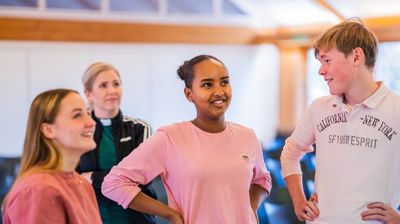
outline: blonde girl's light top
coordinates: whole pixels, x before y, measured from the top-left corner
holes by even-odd
[[[61,224],[65,223],[72,224],[84,224],[88,223],[95,224],[101,223],[101,221],[94,192],[91,185],[82,177],[75,172],[39,172],[22,177],[12,188],[9,194],[4,208],[3,221],[4,224],[24,224],[28,223],[33,224],[55,224],[53,223]]]

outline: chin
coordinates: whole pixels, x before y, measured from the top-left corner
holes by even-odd
[[[84,149],[82,150],[83,152],[84,153],[92,150],[96,148],[96,144],[94,141],[93,143],[89,143],[85,145]]]

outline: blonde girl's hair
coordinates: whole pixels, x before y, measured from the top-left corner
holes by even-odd
[[[35,170],[43,170],[54,171],[61,170],[62,166],[62,156],[60,151],[56,148],[51,140],[45,137],[41,130],[42,124],[44,123],[53,124],[58,113],[59,112],[61,103],[64,98],[71,93],[79,94],[77,91],[68,89],[54,89],[43,92],[36,96],[31,105],[29,114],[21,160],[20,170],[17,178],[21,177],[29,171]]]
[[[22,156],[21,157],[21,162],[19,172],[11,189],[22,176],[41,171],[58,171],[62,169],[62,153],[56,148],[51,140],[45,137],[41,130],[42,124],[44,123],[53,124],[59,111],[62,100],[71,93],[79,94],[77,91],[68,89],[53,89],[41,93],[35,97],[31,105],[26,130]],[[3,211],[8,197],[7,194],[3,201],[1,208]]]

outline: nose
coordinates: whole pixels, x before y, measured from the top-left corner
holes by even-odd
[[[95,126],[96,123],[95,122],[90,115],[86,115],[87,119],[86,120],[86,126],[91,128]]]
[[[115,88],[112,84],[108,89],[108,93],[115,93],[116,91],[116,86]]]
[[[224,90],[222,86],[218,84],[216,84],[214,88],[214,95],[219,96],[224,95]]]
[[[327,71],[325,67],[326,66],[321,65],[318,72],[319,74],[319,75],[323,76],[326,75]]]

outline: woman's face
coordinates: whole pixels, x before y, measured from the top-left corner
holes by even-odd
[[[100,73],[95,80],[92,87],[92,91],[86,91],[85,93],[89,101],[91,102],[96,116],[100,118],[111,118],[115,117],[118,113],[121,100],[122,92],[121,82],[119,77],[115,71],[111,70],[107,70]]]
[[[212,59],[207,59],[195,65],[193,70],[194,74],[194,77],[191,89],[185,87],[185,93],[187,98],[194,103],[197,111],[197,117],[201,119],[210,120],[217,120],[224,118],[224,114],[228,108],[230,103],[232,94],[228,72],[224,65],[217,61]]]
[[[59,150],[68,154],[81,155],[86,152],[95,148],[96,144],[93,138],[93,134],[95,130],[95,123],[86,109],[85,103],[81,96],[76,93],[70,93],[61,101],[58,113],[53,124],[43,123],[42,126],[42,132],[47,138],[51,139]]]

